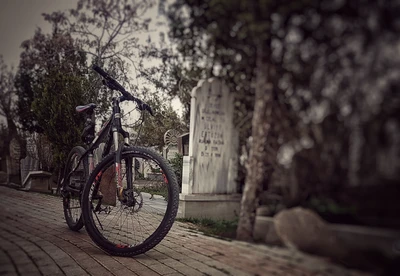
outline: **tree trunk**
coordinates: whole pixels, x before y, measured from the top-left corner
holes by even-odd
[[[273,96],[273,86],[271,80],[271,73],[274,74],[273,69],[268,63],[267,49],[259,48],[258,52],[257,69],[255,87],[255,100],[254,111],[252,121],[252,141],[250,146],[250,150],[248,162],[246,166],[247,174],[246,180],[241,202],[241,207],[237,232],[237,239],[242,240],[249,241],[253,240],[253,229],[255,218],[256,209],[259,204],[259,196],[262,190],[263,186],[268,186],[273,169],[274,154],[269,151],[267,141],[271,135],[272,128]]]

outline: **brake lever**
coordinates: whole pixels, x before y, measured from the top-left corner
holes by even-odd
[[[150,115],[154,117],[154,114],[151,108],[148,104],[143,103],[144,107],[144,109],[148,111],[150,114]]]
[[[148,104],[145,103],[140,100],[137,101],[138,107],[138,109],[141,111],[147,111],[151,114],[150,115],[154,116],[154,114],[151,108]]]

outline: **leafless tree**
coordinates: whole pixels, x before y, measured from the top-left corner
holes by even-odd
[[[145,13],[155,4],[155,0],[145,1],[134,1],[120,0],[116,1],[102,0],[94,1],[84,0],[80,0],[75,9],[71,9],[69,13],[61,12],[54,12],[50,14],[44,14],[45,19],[53,24],[54,28],[60,29],[71,33],[74,38],[84,52],[92,56],[94,62],[107,66],[109,70],[115,70],[122,73],[126,76],[128,64],[135,66],[135,61],[139,56],[138,51],[139,47],[138,42],[138,35],[142,34],[148,31],[150,20]]]
[[[16,134],[17,128],[14,120],[16,112],[14,104],[15,91],[14,86],[14,75],[11,69],[5,64],[2,56],[0,54],[0,116],[4,116],[7,124],[7,131],[8,129],[7,137],[11,137],[12,134]]]

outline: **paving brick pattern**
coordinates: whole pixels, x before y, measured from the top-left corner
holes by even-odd
[[[344,275],[371,275],[366,273],[347,269],[331,263],[327,260],[282,248],[251,244],[234,241],[227,241],[205,236],[188,228],[187,224],[176,222],[167,237],[156,247],[145,254],[131,258],[110,256],[105,253],[95,246],[85,231],[75,232],[69,230],[64,220],[61,199],[55,196],[15,190],[5,187],[0,187],[0,275],[125,275],[142,275],[146,276],[159,275],[213,275],[220,276],[233,275],[237,276],[258,275]]]

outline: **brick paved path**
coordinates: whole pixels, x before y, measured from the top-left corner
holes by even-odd
[[[0,275],[125,275],[143,275],[147,276],[156,275],[248,275],[369,275],[353,271],[334,265],[323,259],[283,249],[237,242],[224,241],[202,235],[188,229],[186,223],[175,223],[170,233],[157,247],[143,255],[132,258],[109,256],[96,247],[92,242],[84,230],[78,233],[69,230],[64,220],[61,199],[55,196],[19,191],[5,187],[0,187]]]

